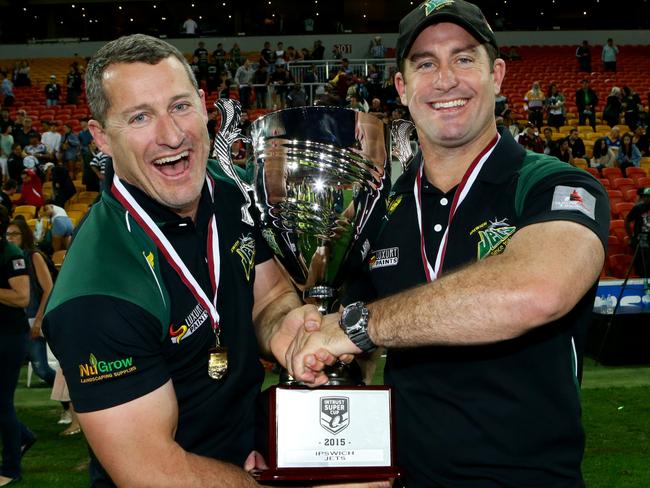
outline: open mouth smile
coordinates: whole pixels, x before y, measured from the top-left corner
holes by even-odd
[[[162,173],[166,176],[177,176],[181,174],[189,168],[189,151],[186,150],[178,154],[157,159],[153,161],[154,166]]]

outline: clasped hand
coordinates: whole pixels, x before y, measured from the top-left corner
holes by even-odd
[[[290,375],[298,381],[312,387],[320,386],[328,382],[328,378],[324,370],[325,366],[334,364],[338,360],[348,363],[352,360],[354,355],[363,352],[352,343],[339,325],[340,314],[334,313],[319,317],[321,320],[316,320],[313,314],[309,314],[309,320],[304,321],[303,327],[295,329],[295,334],[291,343],[286,350],[285,356],[286,366]]]

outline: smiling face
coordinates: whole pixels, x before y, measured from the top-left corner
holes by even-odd
[[[209,136],[207,130],[207,114],[203,92],[194,88],[183,65],[175,57],[168,57],[154,65],[139,62],[113,64],[106,69],[103,76],[103,85],[110,103],[104,127],[96,120],[89,121],[89,127],[101,150],[112,156],[116,175],[144,191],[153,199],[181,215],[191,215],[195,212],[204,180],[209,149]]]
[[[495,97],[499,92],[505,72],[505,63],[500,59],[495,60],[492,72],[487,50],[470,34],[458,25],[450,23],[439,23],[428,27],[417,37],[404,63],[404,70],[395,76],[395,84],[403,104],[408,106],[424,148],[428,145],[432,147],[454,148],[470,144],[485,146],[496,134],[494,114]]]

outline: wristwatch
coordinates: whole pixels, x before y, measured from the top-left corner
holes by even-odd
[[[350,304],[345,307],[342,312],[339,323],[341,328],[352,342],[364,352],[369,352],[377,348],[368,335],[368,324],[370,316],[370,312],[364,303],[359,301]]]

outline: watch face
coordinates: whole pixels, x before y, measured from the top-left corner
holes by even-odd
[[[353,307],[355,308],[348,309],[345,315],[345,324],[349,327],[357,324],[361,320],[362,316],[362,310],[357,307]]]

